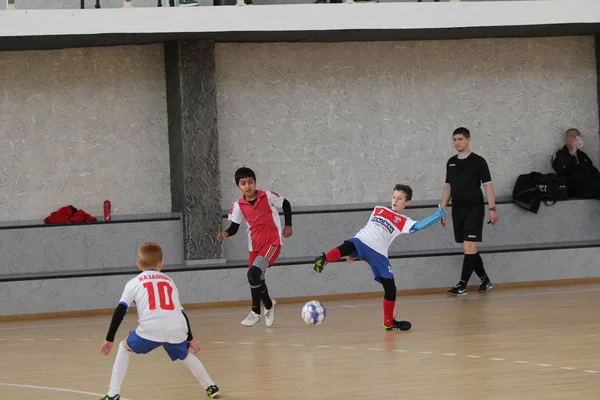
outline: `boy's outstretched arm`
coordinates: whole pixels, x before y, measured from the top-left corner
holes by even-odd
[[[122,321],[127,312],[128,308],[126,304],[122,303],[119,303],[114,312],[108,332],[105,341],[101,347],[101,354],[108,355],[112,348],[115,336]]]
[[[286,199],[284,197],[282,207],[284,215],[285,226],[283,231],[282,233],[285,238],[289,237],[293,234],[292,225],[292,211],[290,202]]]
[[[435,224],[443,218],[447,214],[447,210],[445,206],[440,205],[436,213],[426,218],[415,223],[411,228],[409,232],[412,233],[422,230],[431,226]]]

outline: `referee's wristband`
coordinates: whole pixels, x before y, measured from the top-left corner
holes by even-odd
[[[496,207],[491,207],[490,206],[489,211],[496,211]]]

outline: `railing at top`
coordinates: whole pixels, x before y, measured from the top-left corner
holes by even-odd
[[[6,4],[6,10],[31,9],[70,9],[79,8],[83,9],[90,8],[121,8],[152,7],[201,6],[242,5],[251,4],[256,6],[267,5],[306,4],[328,3],[331,0],[5,0],[6,3],[0,1],[0,10],[2,10],[2,3]],[[335,2],[344,3],[358,3],[362,2],[367,3],[378,2],[383,3],[406,2],[459,2],[462,0],[338,0]],[[495,1],[493,0],[467,0],[470,1]]]

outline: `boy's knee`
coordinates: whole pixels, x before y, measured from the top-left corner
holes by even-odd
[[[247,273],[248,281],[250,285],[251,288],[255,288],[260,287],[262,282],[261,280],[262,270],[254,265],[249,268]]]

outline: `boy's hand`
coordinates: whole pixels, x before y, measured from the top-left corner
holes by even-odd
[[[439,207],[443,209],[446,213],[442,218],[440,221],[441,224],[444,228],[446,225],[446,216],[448,214],[448,210],[447,206],[446,206],[439,204]]]
[[[228,232],[224,231],[224,232],[219,233],[216,238],[218,239],[216,240],[221,240],[228,237],[229,236]]]
[[[194,340],[190,340],[192,341],[188,341],[189,346],[192,350],[194,354],[198,353],[200,351],[200,347],[199,344]]]
[[[349,263],[351,263],[359,259],[353,257],[347,256],[346,258],[346,262]]]
[[[288,238],[288,237],[292,236],[293,232],[292,227],[290,226],[285,226],[283,231],[282,233],[284,238]]]
[[[113,345],[113,342],[111,342],[105,341],[102,345],[100,350],[102,355],[108,355],[112,349]]]

